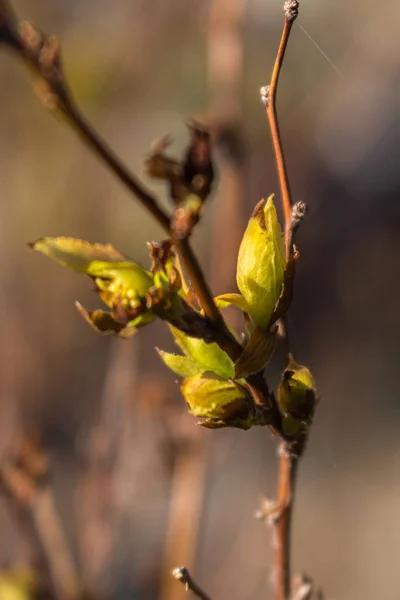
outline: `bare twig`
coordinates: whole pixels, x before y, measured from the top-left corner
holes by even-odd
[[[293,234],[299,223],[305,211],[305,205],[297,206],[297,210],[292,210],[292,199],[280,132],[276,105],[277,91],[279,79],[292,26],[298,15],[299,2],[295,0],[287,0],[284,4],[285,21],[270,83],[261,89],[261,97],[265,106],[271,133],[279,180],[285,223],[285,238],[286,258],[289,262],[293,246]],[[299,456],[301,452],[293,453],[290,447],[282,440],[279,449],[279,471],[277,495],[277,505],[279,511],[274,523],[274,571],[273,575],[275,595],[275,600],[288,600],[290,596],[291,573],[290,566],[290,547],[292,510],[294,499],[296,475]],[[290,356],[290,349],[284,316],[281,321],[282,336],[284,341],[284,349],[286,358]]]
[[[204,592],[192,578],[188,570],[184,567],[180,567],[173,569],[172,574],[173,577],[185,585],[187,591],[191,591],[194,595],[203,600],[211,600],[209,596]]]
[[[287,259],[291,251],[289,244],[290,224],[292,213],[292,201],[290,188],[280,132],[276,107],[277,89],[281,70],[292,26],[294,21],[297,17],[299,4],[296,0],[286,1],[284,5],[285,19],[282,35],[276,58],[271,80],[269,85],[262,88],[261,93],[262,99],[266,107],[266,111],[270,127],[275,156],[276,160],[284,212],[285,224],[285,238]]]
[[[274,524],[273,540],[274,558],[274,567],[273,578],[275,593],[275,600],[288,600],[290,593],[291,570],[290,568],[291,524],[292,512],[294,497],[296,476],[298,461],[298,456],[292,453],[286,444],[282,442],[279,448],[279,471],[278,486],[277,505],[279,508],[279,513]]]

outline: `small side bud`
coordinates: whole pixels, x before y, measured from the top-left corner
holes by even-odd
[[[299,201],[293,205],[291,217],[290,226],[293,232],[297,230],[298,227],[304,218],[307,212],[308,208],[305,202]]]
[[[268,85],[266,86],[262,86],[260,89],[260,95],[261,103],[266,107],[268,107],[269,101],[270,90],[270,86]]]
[[[283,426],[285,435],[292,439],[305,433],[312,420],[317,401],[315,380],[308,368],[295,362],[292,356],[283,375],[281,383],[278,390],[278,405],[284,417]]]

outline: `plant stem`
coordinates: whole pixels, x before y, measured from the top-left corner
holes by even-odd
[[[279,471],[278,484],[277,503],[280,508],[280,513],[274,526],[274,538],[273,542],[274,556],[274,571],[273,575],[275,595],[275,600],[286,600],[290,597],[291,577],[290,558],[291,536],[291,525],[297,468],[298,464],[298,457],[292,454],[285,443],[281,442],[279,449]]]
[[[275,600],[289,600],[290,596],[291,580],[290,554],[291,544],[291,525],[298,460],[298,454],[294,455],[290,450],[286,442],[281,441],[279,448],[279,470],[277,492],[277,505],[279,509],[279,516],[274,524],[273,542],[274,558],[274,584]],[[265,90],[265,99],[266,111],[271,132],[273,147],[276,161],[284,215],[285,227],[285,239],[286,259],[289,260],[291,254],[293,234],[292,229],[292,199],[280,131],[276,105],[278,83],[293,23],[297,17],[299,4],[296,0],[284,2],[285,19],[281,38],[269,86]],[[285,354],[290,357],[290,351],[286,328],[285,318],[282,322],[284,331],[285,349]]]
[[[286,16],[280,43],[278,50],[268,91],[266,102],[266,111],[270,127],[274,152],[276,160],[284,214],[285,224],[285,238],[286,254],[288,259],[290,252],[289,242],[292,205],[291,193],[281,137],[276,107],[277,89],[281,70],[290,34],[294,19]]]

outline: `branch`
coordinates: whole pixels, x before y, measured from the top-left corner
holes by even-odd
[[[294,233],[305,213],[306,208],[303,203],[297,203],[292,209],[292,199],[280,131],[276,105],[278,83],[292,26],[298,15],[299,2],[295,0],[287,0],[284,4],[285,19],[281,38],[269,86],[265,86],[261,90],[262,100],[265,105],[272,138],[273,147],[277,166],[285,224],[285,237],[286,259],[289,261],[292,254]],[[277,495],[277,502],[275,508],[273,548],[274,552],[274,582],[275,600],[288,600],[290,596],[291,580],[290,558],[291,538],[291,524],[298,460],[302,451],[302,447],[293,450],[287,442],[281,441],[279,449],[279,471]],[[290,357],[290,349],[286,327],[285,318],[281,318],[282,336],[284,340],[286,357]],[[303,446],[304,442],[299,445]]]
[[[187,591],[191,591],[194,595],[203,600],[211,600],[209,596],[204,592],[192,578],[188,570],[184,567],[177,567],[172,572],[172,576],[179,581],[185,585]]]
[[[292,200],[286,165],[281,138],[276,107],[277,89],[281,70],[292,26],[298,15],[299,2],[296,0],[287,0],[284,5],[285,20],[281,39],[271,79],[269,86],[261,88],[262,101],[265,105],[270,128],[277,167],[285,220],[285,242],[287,258],[289,258],[291,250],[290,245],[290,224],[292,213]]]
[[[274,555],[274,567],[273,577],[275,592],[275,600],[288,600],[290,593],[291,572],[290,563],[291,533],[291,523],[294,498],[296,477],[298,461],[298,456],[292,453],[285,443],[281,442],[279,449],[279,474],[277,496],[277,505],[279,508],[279,513],[274,523],[273,541]]]
[[[217,341],[235,361],[241,353],[241,346],[234,338],[227,327],[219,310],[214,302],[212,293],[205,279],[200,265],[187,240],[176,239],[171,230],[169,217],[158,204],[156,199],[114,153],[105,141],[85,118],[72,98],[62,67],[59,42],[53,37],[47,36],[28,23],[19,23],[13,13],[7,0],[0,0],[0,42],[15,50],[39,77],[38,93],[44,105],[51,110],[58,110],[78,135],[152,215],[172,240],[178,251],[206,315],[215,326]]]

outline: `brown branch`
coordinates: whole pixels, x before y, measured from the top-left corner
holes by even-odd
[[[298,456],[292,453],[285,443],[281,442],[279,449],[279,471],[277,501],[277,505],[279,512],[274,524],[273,540],[274,560],[274,565],[273,578],[275,594],[275,600],[288,600],[290,596],[291,571],[290,564],[291,532],[291,524],[298,460]]]
[[[269,86],[261,89],[262,99],[266,107],[266,111],[271,132],[273,147],[276,161],[284,215],[286,258],[288,262],[292,253],[294,232],[306,210],[293,211],[291,192],[281,137],[276,106],[278,83],[293,23],[298,15],[299,2],[295,0],[287,0],[284,4],[285,19],[281,38]],[[274,571],[273,575],[275,600],[289,600],[291,583],[290,553],[291,545],[291,525],[297,467],[301,450],[295,453],[285,441],[281,441],[279,449],[279,471],[277,491],[277,516],[274,520],[273,546],[274,554]],[[281,320],[282,336],[284,340],[284,349],[286,357],[290,357],[290,349],[284,316]]]
[[[277,91],[279,79],[291,30],[293,23],[297,16],[299,3],[295,0],[285,2],[284,6],[285,18],[283,30],[272,74],[271,80],[269,85],[261,89],[262,98],[266,107],[266,111],[269,123],[277,166],[285,223],[285,238],[286,254],[288,259],[291,251],[290,244],[290,225],[292,213],[292,201],[287,169],[283,149],[276,107]]]
[[[172,572],[172,576],[179,581],[185,585],[187,591],[191,591],[194,595],[203,600],[211,600],[209,596],[204,592],[192,578],[188,570],[184,567],[177,567]]]

